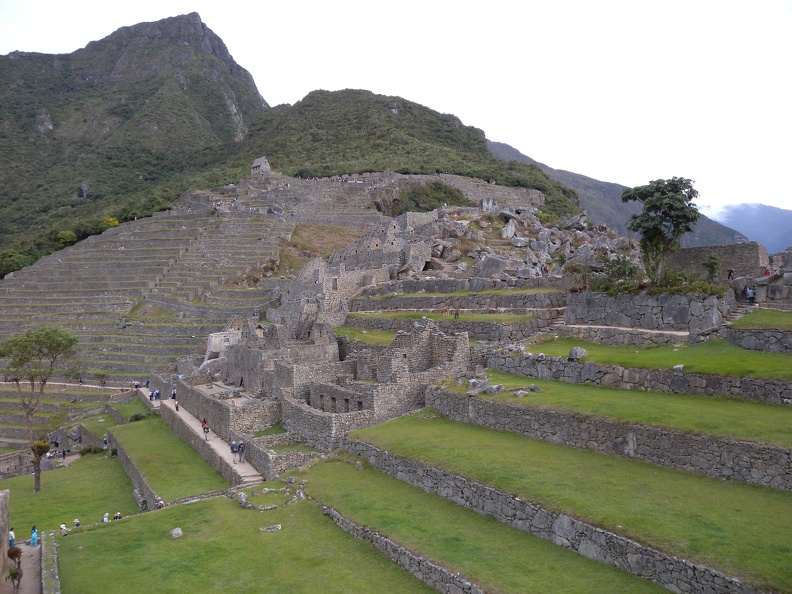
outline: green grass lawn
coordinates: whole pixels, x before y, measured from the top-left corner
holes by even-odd
[[[254,433],[254,437],[258,437],[281,434],[288,432],[280,426],[274,426],[267,429],[261,430]]]
[[[113,416],[109,414],[99,414],[79,420],[79,423],[83,424],[88,430],[101,437],[110,429],[118,425]]]
[[[788,312],[768,309],[764,308],[757,308],[730,323],[731,327],[737,329],[758,329],[779,330],[788,332],[792,330],[792,312]]]
[[[468,296],[466,295],[503,295],[526,294],[555,293],[561,292],[559,289],[547,287],[536,287],[534,288],[524,288],[492,289],[475,292],[467,290],[460,290],[446,293],[438,292],[409,293],[365,296],[356,297],[357,300],[372,299],[407,298],[414,297],[418,298],[425,297]]]
[[[152,489],[167,502],[186,496],[215,491],[228,488],[229,484],[217,471],[212,468],[184,441],[174,434],[160,417],[154,416],[141,421],[114,427],[112,433],[141,472]]]
[[[609,566],[599,563],[455,504],[438,496],[432,495],[373,469],[358,470],[351,464],[336,461],[315,465],[306,473],[296,476],[300,480],[307,478],[306,492],[323,503],[335,508],[356,522],[383,534],[455,573],[460,573],[487,592],[512,593],[534,592],[567,594],[571,592],[614,593],[663,592],[662,588]]]
[[[411,320],[420,320],[424,318],[441,321],[477,322],[500,323],[517,323],[535,320],[538,318],[532,315],[512,314],[484,313],[461,313],[458,319],[452,315],[445,316],[441,313],[429,312],[410,312],[386,311],[375,313],[352,313],[348,314],[348,318],[361,318]]]
[[[134,398],[126,403],[117,403],[113,404],[113,408],[120,413],[127,419],[136,414],[148,414],[150,409],[138,398]]]
[[[25,475],[0,481],[0,489],[9,489],[9,525],[17,528],[16,534],[21,538],[29,538],[29,530],[35,524],[41,532],[55,530],[62,522],[71,527],[74,519],[79,518],[83,525],[100,521],[104,513],[114,514],[119,510],[124,517],[140,512],[132,495],[133,487],[118,459],[102,454],[94,454],[81,457],[73,462],[71,466],[43,472],[41,476],[41,491],[35,494],[33,488],[33,475]]]
[[[288,594],[373,592],[428,593],[434,591],[388,560],[372,547],[344,533],[312,502],[303,500],[266,512],[242,509],[236,502],[225,498],[216,498],[192,504],[170,507],[60,538],[58,550],[62,592],[96,592],[126,594],[130,592],[165,593],[230,591],[244,593],[274,592]],[[180,539],[171,539],[169,531],[179,526],[184,534]],[[282,530],[266,532],[260,529],[279,524]]]
[[[768,353],[743,349],[727,341],[719,339],[709,340],[689,346],[666,346],[643,348],[628,345],[622,346],[609,346],[572,339],[560,338],[540,342],[529,346],[533,353],[542,352],[549,356],[557,356],[566,357],[573,346],[585,347],[589,354],[584,360],[593,361],[600,364],[659,369],[669,369],[678,364],[683,364],[685,372],[730,376],[751,377],[763,379],[775,379],[792,382],[792,354],[780,353]]]
[[[529,392],[527,396],[518,399],[513,392],[505,391],[498,394],[478,394],[479,398],[513,405],[602,417],[625,423],[635,423],[740,440],[771,444],[792,449],[792,407],[731,398],[619,389],[583,384],[544,380],[489,370],[487,374],[493,384],[503,384],[507,390],[535,384],[542,392]],[[446,385],[447,390],[456,393],[466,393],[466,384],[455,384]]]
[[[433,413],[423,412],[350,433],[351,438],[364,440],[395,455],[418,461],[490,485],[551,510],[564,512],[663,551],[719,569],[756,587],[792,593],[792,493],[735,482],[728,482],[636,461],[527,438],[514,434],[451,421]]]
[[[357,340],[364,344],[375,345],[389,345],[393,340],[396,335],[395,331],[369,330],[348,326],[341,326],[334,329],[334,333],[338,336],[345,337],[351,340]]]

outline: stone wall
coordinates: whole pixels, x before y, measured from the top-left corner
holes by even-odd
[[[599,326],[576,326],[558,325],[552,329],[560,336],[600,344],[613,346],[628,345],[639,347],[670,345],[684,343],[696,337],[686,332],[681,336],[679,332],[669,331],[650,331],[639,329]]]
[[[792,353],[792,332],[786,332],[778,330],[736,329],[725,327],[719,331],[719,336],[740,347],[745,349],[769,352],[779,352]]]
[[[9,546],[8,538],[7,537],[10,526],[8,517],[9,513],[9,503],[10,493],[8,489],[0,491],[0,532],[3,536],[0,539],[0,554],[3,560],[7,559],[7,554]],[[0,567],[4,568],[4,564],[0,564]]]
[[[15,452],[11,452],[4,454],[0,454],[0,478],[4,479],[25,474],[32,470],[31,457],[31,451],[26,448]]]
[[[677,268],[688,274],[698,274],[703,278],[707,278],[709,273],[703,265],[711,254],[715,254],[720,260],[721,270],[717,279],[726,280],[728,268],[734,269],[736,277],[746,276],[751,277],[761,276],[769,265],[769,257],[765,248],[757,242],[747,242],[738,244],[685,248],[671,254],[667,261],[667,267],[672,268]]]
[[[466,295],[453,294],[445,295],[423,295],[419,293],[381,297],[358,298],[350,301],[349,308],[351,312],[363,311],[406,310],[415,310],[439,312],[444,307],[452,311],[458,308],[464,311],[487,311],[490,307],[500,311],[526,313],[536,309],[561,308],[567,304],[567,292],[558,291],[556,292],[516,293],[506,294],[477,294],[473,293]]]
[[[687,331],[695,333],[718,328],[722,325],[725,316],[729,314],[735,302],[733,291],[728,291],[723,300],[713,296],[703,298],[698,295],[661,295],[654,297],[645,294],[637,295],[628,295],[624,294],[611,296],[603,293],[586,292],[570,293],[568,297],[565,321],[567,325],[591,325],[636,328],[651,330],[666,330]]]
[[[113,439],[118,458],[131,482],[144,500],[145,509],[153,509],[157,496],[153,489],[147,483],[143,475],[125,451],[114,435]]]
[[[532,336],[540,329],[549,325],[541,320],[529,320],[521,322],[509,323],[459,321],[449,317],[448,319],[434,320],[439,330],[447,334],[452,334],[460,332],[467,332],[470,339],[486,341],[504,341],[515,342],[527,339]],[[403,329],[409,330],[412,325],[422,321],[416,320],[406,320],[394,318],[354,317],[349,316],[346,320],[346,325],[353,327],[374,330],[399,331]]]
[[[162,418],[174,433],[190,445],[211,467],[215,469],[233,486],[244,484],[244,479],[239,473],[233,463],[229,463],[221,457],[221,455],[212,448],[203,436],[192,430],[178,413],[169,406],[160,408]]]
[[[418,579],[440,592],[452,592],[456,594],[483,594],[483,591],[457,574],[451,573],[446,569],[399,545],[390,539],[376,532],[365,526],[361,526],[343,515],[335,509],[319,503],[325,515],[329,517],[338,527],[356,538],[367,541],[390,560],[409,572]]]
[[[789,449],[769,445],[716,438],[655,427],[620,423],[601,418],[492,402],[475,396],[457,395],[429,388],[426,395],[426,406],[434,409],[453,420],[521,434],[530,437],[592,450],[607,454],[636,458],[657,464],[722,479],[732,479],[792,491],[792,457]]]
[[[555,513],[488,486],[411,461],[399,458],[365,443],[344,439],[342,445],[344,450],[364,458],[375,467],[427,492],[436,494],[479,513],[492,516],[499,521],[540,537],[590,558],[619,568],[640,577],[651,580],[672,591],[707,594],[721,593],[744,594],[755,591],[736,580],[713,569],[678,558],[591,525],[562,513]]]
[[[729,396],[778,404],[792,404],[792,383],[735,376],[719,376],[688,373],[681,371],[599,365],[593,362],[572,362],[563,357],[544,357],[540,354],[520,357],[495,353],[487,357],[487,368],[512,374],[551,380],[559,380],[574,383],[586,383],[614,388],[697,394],[715,396]]]

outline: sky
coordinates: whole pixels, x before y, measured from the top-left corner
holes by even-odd
[[[0,0],[0,56],[15,51],[68,54],[123,27],[193,12],[224,41],[235,61],[250,72],[262,96],[271,106],[296,103],[313,90],[365,89],[378,94],[398,96],[442,113],[455,114],[464,124],[483,129],[489,140],[507,143],[529,157],[553,167],[630,187],[673,176],[692,179],[699,194],[697,206],[714,219],[726,204],[761,203],[792,210],[792,191],[788,183],[792,149],[792,0],[494,0],[471,3],[442,0],[403,0],[386,3],[373,0],[298,0],[290,2],[139,0],[130,3],[84,0]]]

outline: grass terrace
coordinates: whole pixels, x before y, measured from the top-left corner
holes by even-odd
[[[513,390],[495,394],[478,393],[477,398],[513,405],[548,410],[557,410],[574,414],[601,417],[624,423],[648,425],[686,432],[775,445],[792,449],[792,408],[754,401],[687,394],[615,389],[591,385],[545,380],[488,370],[487,374],[493,384],[503,384],[506,390],[512,390],[534,384],[543,390],[518,399]],[[443,387],[448,391],[461,394],[467,391],[465,385],[453,383]]]
[[[79,457],[70,466],[41,473],[41,491],[33,496],[33,475],[26,475],[0,480],[0,489],[9,489],[9,525],[18,527],[17,533],[21,539],[29,537],[29,528],[35,524],[40,532],[56,530],[62,522],[72,528],[74,518],[79,518],[83,525],[99,522],[105,513],[113,514],[119,510],[124,517],[140,512],[132,494],[133,487],[118,459],[104,454],[93,454]]]
[[[792,593],[792,493],[735,482],[727,482],[637,461],[527,438],[514,434],[451,421],[432,411],[425,411],[372,427],[352,432],[349,437],[370,443],[395,455],[417,461],[489,485],[553,511],[565,513],[671,554],[716,568],[757,588]]]
[[[58,550],[62,592],[101,592],[108,594],[228,591],[247,593],[267,592],[316,594],[370,592],[374,584],[377,591],[405,594],[435,592],[427,586],[383,557],[375,548],[344,533],[312,502],[304,500],[263,513],[242,508],[233,500],[219,497],[186,505],[170,507],[60,538]],[[168,531],[177,526],[183,530],[182,538],[172,539]],[[281,530],[265,531],[261,528],[280,525]]]
[[[358,341],[364,344],[373,345],[388,345],[392,342],[396,335],[395,331],[375,330],[368,330],[344,325],[334,329],[334,333],[338,336]]]
[[[461,290],[450,292],[433,292],[386,294],[382,295],[362,296],[354,297],[358,300],[369,299],[386,299],[400,297],[436,297],[457,296],[480,295],[504,295],[527,294],[556,293],[563,292],[560,289],[548,287],[536,287],[534,288],[489,289],[482,291]]]
[[[184,441],[172,432],[160,417],[154,416],[144,420],[113,428],[112,435],[121,445],[126,453],[135,463],[152,489],[167,502],[182,497],[221,490],[229,487],[228,483],[217,471],[212,468]]]
[[[792,312],[781,311],[763,308],[757,308],[730,323],[730,327],[737,329],[749,329],[778,330],[788,332],[792,332]]]
[[[441,497],[429,494],[376,470],[366,468],[362,471],[347,463],[336,461],[316,465],[297,478],[307,478],[306,492],[324,504],[333,507],[356,522],[384,535],[455,573],[459,573],[488,592],[508,593],[541,592],[545,594],[578,592],[599,593],[617,593],[664,592],[663,588],[612,567],[599,563],[462,507]]]
[[[129,402],[123,403],[114,403],[113,408],[127,419],[128,419],[137,414],[145,415],[149,413],[148,407],[138,398],[132,398]]]
[[[361,318],[415,320],[420,320],[424,318],[441,321],[476,322],[499,323],[519,323],[529,321],[538,320],[537,316],[517,314],[479,313],[461,313],[458,318],[440,313],[430,312],[391,312],[369,313],[357,313],[348,313],[348,318]]]
[[[566,357],[573,346],[584,347],[588,352],[586,360],[605,365],[619,365],[625,367],[637,367],[659,369],[670,369],[677,364],[683,364],[686,372],[727,376],[733,376],[792,381],[792,354],[782,353],[771,353],[745,350],[723,339],[714,339],[691,345],[649,347],[643,348],[630,345],[620,346],[610,346],[573,339],[559,338],[540,342],[530,345],[530,350],[535,353],[542,352],[549,356]]]

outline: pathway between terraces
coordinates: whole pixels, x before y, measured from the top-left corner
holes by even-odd
[[[244,479],[242,484],[235,486],[239,488],[255,485],[265,482],[263,476],[248,462],[241,463],[233,461],[233,456],[230,449],[230,444],[222,439],[216,434],[210,430],[209,437],[207,443],[226,463],[234,465],[242,478]],[[193,431],[197,436],[203,437],[203,431],[201,420],[194,416],[181,405],[177,413],[185,423],[189,429]],[[167,399],[161,400],[153,401],[154,407],[158,409],[163,406],[169,407],[175,412],[175,403],[178,401]]]

